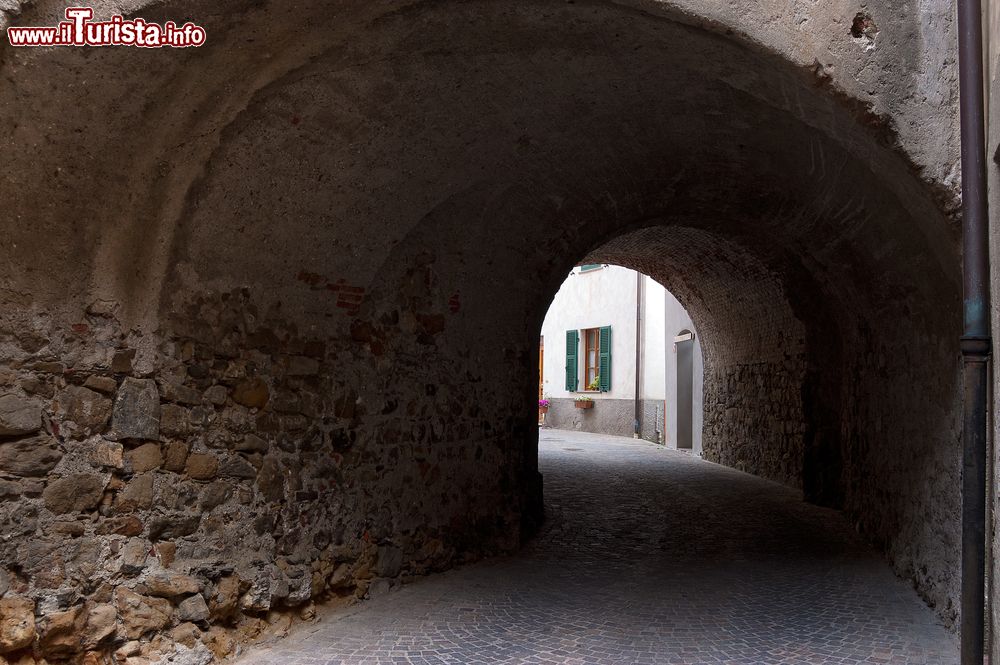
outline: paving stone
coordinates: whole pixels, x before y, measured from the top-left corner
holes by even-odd
[[[906,582],[895,577],[882,557],[863,542],[840,513],[804,503],[793,489],[645,442],[576,432],[542,431],[539,466],[545,478],[547,520],[541,533],[516,556],[485,562],[427,578],[349,609],[319,609],[320,622],[294,631],[282,641],[247,653],[238,665],[348,663],[399,664],[462,663],[752,665],[858,665],[865,663],[957,665],[958,643]],[[380,556],[394,567],[394,552],[386,548]]]

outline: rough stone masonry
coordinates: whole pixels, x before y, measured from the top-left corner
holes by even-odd
[[[254,310],[241,295],[235,294],[198,305],[197,316],[203,327],[187,337],[161,341],[148,360],[135,357],[142,342],[123,333],[108,303],[96,303],[73,328],[43,338],[27,332],[33,324],[5,318],[5,349],[11,362],[0,377],[0,481],[2,521],[0,655],[34,654],[49,661],[101,662],[110,651],[119,659],[195,649],[188,658],[229,655],[235,638],[251,639],[276,620],[274,612],[310,613],[312,600],[348,600],[384,591],[407,577],[448,566],[458,554],[450,532],[470,527],[475,515],[458,491],[473,491],[455,480],[455,472],[420,449],[421,432],[458,426],[462,419],[461,404],[444,417],[411,413],[415,401],[370,402],[332,376],[324,343],[303,339],[279,322],[247,330],[241,319]],[[463,507],[433,523],[416,516],[431,491],[435,500]],[[378,408],[379,446],[360,440],[354,425],[372,408]],[[488,525],[481,535],[486,552],[508,540],[508,530]],[[422,461],[405,470],[397,461],[404,452]],[[243,347],[202,337],[226,332]],[[456,462],[468,454],[455,450]]]
[[[129,13],[155,22],[192,19],[207,29],[206,45],[190,49],[0,49],[0,202],[0,662],[205,662],[321,603],[375,595],[414,576],[514,547],[537,526],[541,496],[534,403],[538,331],[547,306],[568,268],[584,259],[622,264],[654,276],[682,301],[701,332],[706,367],[704,447],[708,458],[793,486],[814,502],[841,508],[948,623],[957,619],[960,406],[958,172],[953,6],[946,0],[897,0],[867,9],[850,2],[623,0],[340,3],[170,0],[130,3]],[[64,2],[2,3],[0,24],[55,25]],[[122,3],[97,0],[96,17],[120,11]]]

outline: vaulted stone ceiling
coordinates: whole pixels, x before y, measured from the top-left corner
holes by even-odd
[[[0,384],[12,411],[34,423],[0,436],[0,474],[12,488],[1,518],[25,542],[0,554],[20,597],[32,598],[41,627],[54,612],[71,624],[112,609],[128,623],[142,602],[163,614],[162,624],[132,631],[165,630],[180,620],[180,603],[161,602],[149,582],[172,566],[193,578],[216,625],[333,596],[364,595],[372,580],[442,568],[466,557],[511,548],[537,525],[541,481],[535,472],[534,346],[545,309],[569,268],[587,257],[634,267],[656,277],[683,300],[703,333],[706,353],[706,452],[714,459],[803,489],[812,500],[844,508],[949,620],[954,618],[957,495],[958,255],[954,214],[955,141],[947,2],[920,10],[940,19],[941,33],[918,38],[916,2],[878,20],[876,41],[849,34],[856,8],[840,2],[778,15],[770,2],[729,7],[596,2],[159,3],[140,12],[147,20],[195,19],[209,30],[205,47],[183,51],[71,49],[3,51],[0,252]],[[59,6],[44,2],[23,8],[18,24],[53,23]],[[69,532],[81,537],[59,576],[45,575]],[[93,551],[117,552],[98,572]]]

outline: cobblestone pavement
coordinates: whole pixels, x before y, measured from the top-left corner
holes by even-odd
[[[804,504],[792,490],[688,455],[628,439],[553,430],[541,432],[540,463],[545,479],[548,520],[543,534],[516,556],[490,561],[430,577],[354,607],[324,615],[317,624],[303,625],[277,644],[249,653],[239,665],[282,665],[482,663],[848,664],[867,663],[948,665],[957,662],[957,643],[906,583],[894,577],[883,558],[865,547],[839,513]]]

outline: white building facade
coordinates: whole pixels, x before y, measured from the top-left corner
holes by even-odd
[[[675,448],[701,450],[703,366],[698,334],[687,312],[669,292],[651,278],[633,270],[614,265],[582,265],[572,270],[553,300],[542,327],[540,391],[550,402],[543,422],[548,427],[639,437]]]

